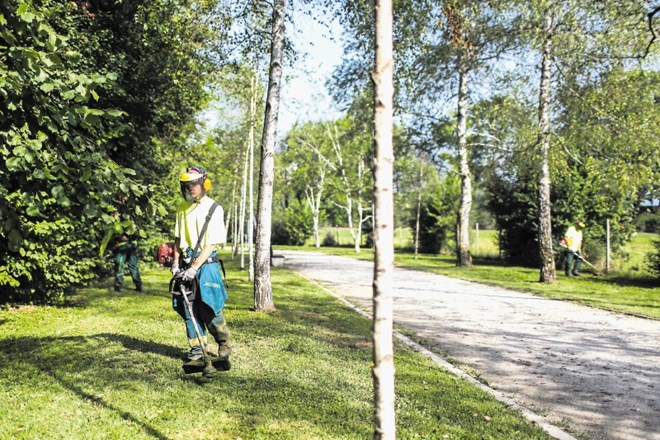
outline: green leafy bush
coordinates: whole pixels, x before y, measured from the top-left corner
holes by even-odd
[[[272,244],[278,244],[302,246],[305,242],[313,233],[313,216],[311,210],[308,205],[295,199],[288,207],[276,214],[273,222],[272,233]]]
[[[635,224],[637,231],[653,233],[660,233],[660,211],[655,212],[650,210],[647,210],[639,215],[636,219]]]
[[[164,205],[171,193],[167,184],[174,180],[180,156],[173,153],[173,145],[178,147],[207,95],[203,88],[207,77],[202,65],[209,54],[189,44],[184,36],[193,34],[184,26],[198,26],[198,20],[181,19],[177,14],[195,14],[186,0],[173,5],[168,2],[64,2],[53,0],[5,0],[0,6],[0,302],[59,302],[70,288],[105,273],[107,265],[98,255],[101,242],[107,230],[118,223],[134,225],[143,237],[156,236],[171,228]],[[209,36],[195,33],[200,43]]]
[[[430,200],[422,203],[420,214],[419,251],[423,253],[437,254],[444,250],[454,246],[454,241],[450,238],[455,227],[455,217],[449,213],[448,207]],[[410,226],[414,230],[415,226],[414,219],[412,219]]]
[[[334,234],[330,231],[328,231],[322,241],[321,245],[323,246],[330,247],[334,247],[338,246],[338,243],[336,239]]]
[[[100,121],[118,116],[121,112],[93,107],[100,90],[114,79],[114,75],[93,73],[82,68],[79,55],[70,45],[67,38],[56,32],[31,2],[7,1],[0,8],[0,45],[5,47],[0,75],[0,154],[3,160],[0,166],[0,233],[2,237],[0,279],[5,301],[40,301],[55,302],[61,299],[67,287],[78,284],[93,277],[95,262],[89,258],[94,254],[88,243],[98,236],[104,222],[98,218],[108,205],[116,180],[125,173],[117,166],[112,167],[98,150],[96,142],[103,140]],[[127,195],[133,192],[128,188]]]
[[[657,277],[660,278],[660,240],[653,242],[655,250],[647,255],[647,259],[649,266],[650,271]]]

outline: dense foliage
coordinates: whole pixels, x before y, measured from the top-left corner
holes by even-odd
[[[551,217],[542,221],[550,224],[554,240],[558,241],[568,225],[578,218],[587,221],[586,244],[592,256],[603,254],[606,220],[611,221],[611,243],[614,251],[631,238],[641,199],[657,193],[659,145],[658,116],[657,44],[649,44],[656,21],[648,21],[649,3],[635,0],[607,3],[519,1],[473,2],[394,2],[397,57],[397,112],[425,160],[435,159],[443,180],[455,172],[466,175],[455,158],[446,160],[447,152],[455,156],[462,139],[467,145],[477,204],[488,207],[502,239],[503,255],[511,262],[539,265],[540,212],[545,212],[538,200],[542,182],[549,183]],[[345,0],[342,21],[352,38],[345,45],[345,62],[335,71],[336,96],[347,102],[360,100],[359,85],[366,82],[373,42],[364,2]],[[539,89],[543,42],[552,40],[554,52],[548,54],[550,85],[545,103],[549,124],[541,128]],[[539,156],[539,139],[549,139],[549,156]],[[480,213],[471,214],[471,227],[491,218]],[[467,99],[461,104],[458,83],[465,79]],[[467,117],[467,130],[460,129],[461,114]],[[411,206],[410,196],[398,205]],[[541,174],[547,161],[549,173]]]
[[[269,4],[253,1],[245,3],[220,0],[75,0],[4,0],[0,10],[0,301],[60,301],[67,287],[81,283],[101,273],[105,264],[97,255],[105,231],[118,226],[142,238],[142,258],[149,259],[152,245],[171,232],[172,215],[168,211],[178,198],[176,176],[188,163],[206,166],[214,183],[213,196],[223,205],[231,230],[239,230],[237,219],[246,208],[249,138],[258,146],[264,105],[264,55],[268,50]],[[500,233],[503,254],[512,262],[538,263],[539,157],[534,148],[538,138],[538,25],[545,3],[512,1],[445,3],[395,1],[397,106],[395,192],[397,225],[415,225],[419,199],[423,246],[453,250],[459,195],[455,178],[461,170],[455,153],[461,137],[467,146],[475,199],[470,223],[494,223]],[[615,250],[632,237],[641,200],[657,199],[660,164],[660,77],[657,70],[657,44],[648,46],[647,2],[629,0],[594,6],[570,1],[558,8],[556,66],[552,73],[550,156],[552,227],[555,241],[578,218],[587,222],[586,247],[592,257],[602,253],[607,219],[611,225],[611,243]],[[346,31],[345,62],[335,73],[333,94],[347,106],[347,117],[297,126],[287,135],[278,156],[275,202],[275,234],[286,243],[301,243],[323,221],[350,228],[357,245],[370,227],[372,179],[372,95],[368,85],[373,41],[371,4],[347,0],[333,4],[321,0],[317,6],[334,8]],[[456,98],[459,55],[472,57],[463,75],[469,81],[466,131],[458,137]],[[213,114],[221,122],[207,131],[199,114],[218,96],[222,102]],[[286,42],[288,62],[295,59],[290,41]]]
[[[647,257],[650,269],[653,274],[658,278],[660,278],[660,240],[658,241],[654,241],[654,245],[655,249],[653,252],[649,253]]]
[[[195,18],[209,6],[202,2],[137,1],[133,2],[96,1],[61,2],[50,0],[7,0],[0,7],[0,131],[2,162],[0,166],[0,283],[3,301],[59,301],[66,288],[91,278],[99,268],[98,249],[106,230],[118,224],[143,237],[160,234],[167,227],[165,201],[173,192],[163,190],[177,170],[178,147],[206,99],[205,84],[212,69],[210,51],[203,51],[210,37],[207,25]]]
[[[660,108],[653,100],[659,94],[657,73],[640,71],[632,72],[613,71],[596,84],[562,89],[563,106],[558,118],[561,125],[553,141],[557,146],[552,155],[552,172],[555,177],[552,184],[553,236],[557,243],[568,226],[578,219],[586,220],[585,248],[595,260],[605,255],[604,244],[606,240],[606,221],[611,221],[610,242],[614,251],[629,240],[635,229],[635,220],[644,196],[653,193],[658,178],[660,126],[652,122],[660,119]],[[500,139],[500,147],[487,154],[483,176],[489,192],[488,206],[496,217],[498,228],[502,233],[502,249],[510,262],[536,264],[537,242],[537,223],[534,216],[538,205],[534,166],[537,157],[527,148],[532,142],[532,122],[529,107],[520,101],[499,97],[487,102],[483,102],[477,111],[481,141],[491,138]]]
[[[272,240],[273,244],[280,244],[301,246],[312,234],[312,214],[308,205],[303,201],[294,199],[290,205],[283,209],[278,210],[274,216],[272,230]]]

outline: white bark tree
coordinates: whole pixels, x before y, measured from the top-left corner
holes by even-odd
[[[256,117],[257,83],[256,72],[257,68],[251,78],[250,97],[250,109],[249,132],[249,211],[248,234],[249,271],[249,280],[254,281],[254,231],[255,227],[254,206],[254,190],[253,186],[254,178],[254,149]]]
[[[550,141],[550,108],[551,94],[550,73],[552,68],[553,30],[553,20],[552,9],[548,7],[545,13],[544,37],[542,51],[542,61],[539,97],[539,128],[538,147],[541,159],[539,177],[539,254],[541,263],[540,274],[540,281],[546,283],[554,283],[556,279],[555,263],[552,244],[551,215],[549,159]]]
[[[312,212],[312,226],[315,245],[318,249],[321,243],[320,230],[321,215],[323,211],[323,197],[326,187],[326,176],[329,171],[335,170],[334,164],[329,160],[330,144],[325,134],[325,125],[321,123],[307,123],[290,131],[285,142],[286,148],[283,155],[283,159],[290,171],[290,184],[298,191],[304,193],[306,201]]]
[[[459,57],[459,80],[458,103],[457,130],[458,143],[459,173],[461,180],[461,198],[458,216],[457,229],[457,262],[459,266],[468,267],[472,267],[472,259],[470,250],[469,231],[469,222],[472,205],[472,176],[469,161],[469,154],[467,142],[468,84],[468,73],[469,69],[465,59],[468,55],[465,50]]]
[[[394,159],[393,150],[393,71],[394,63],[392,47],[393,17],[391,0],[375,0],[376,28],[375,65],[371,76],[374,84],[374,147],[375,151],[374,182],[374,241],[375,245],[373,295],[373,372],[375,403],[375,426],[374,437],[380,439],[396,439],[393,335],[393,292],[394,249],[393,240],[394,227],[393,174]]]
[[[414,257],[416,260],[418,256],[419,246],[420,221],[421,213],[422,191],[424,186],[423,181],[423,162],[420,160],[419,168],[418,183],[419,184],[417,193],[416,212],[415,224],[414,239]]]
[[[282,57],[284,48],[285,26],[284,16],[286,4],[286,0],[274,0],[272,21],[271,57],[270,62],[268,88],[261,146],[261,158],[256,236],[254,291],[254,310],[259,311],[271,311],[275,309],[273,298],[270,271],[272,220],[272,208],[274,177],[274,157],[280,96],[280,88],[282,72]]]
[[[338,176],[339,184],[344,199],[341,203],[333,200],[333,204],[342,209],[345,213],[349,232],[354,242],[354,248],[356,253],[361,252],[362,230],[362,225],[367,221],[371,219],[371,215],[366,215],[366,212],[371,210],[371,207],[365,207],[366,203],[364,199],[363,189],[364,181],[364,159],[359,152],[351,152],[358,155],[355,159],[355,170],[350,170],[349,169],[348,161],[344,158],[344,152],[339,138],[336,123],[331,131],[329,124],[327,126],[327,133],[333,149],[335,159],[332,167]],[[357,214],[357,223],[353,222],[355,213]],[[351,174],[351,171],[355,171],[355,174]]]
[[[248,141],[246,144],[245,152],[242,175],[242,179],[240,195],[240,215],[238,231],[240,246],[240,266],[241,270],[245,270],[245,255],[246,241],[245,220],[246,216],[247,192],[248,168],[250,160],[250,145]]]
[[[317,157],[319,166],[312,182],[308,182],[305,186],[305,193],[306,199],[312,211],[313,225],[313,232],[316,248],[320,248],[320,221],[322,196],[325,188],[325,179],[327,167],[326,168],[327,161],[317,149]]]

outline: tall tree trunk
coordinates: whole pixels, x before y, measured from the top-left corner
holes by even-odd
[[[417,191],[417,214],[415,217],[415,260],[417,259],[417,255],[419,251],[419,218],[421,214],[422,208],[422,189],[424,185],[422,181],[422,172],[424,168],[422,160],[420,158],[419,165],[419,181],[416,183],[419,185]]]
[[[272,222],[272,206],[274,175],[274,156],[280,96],[280,84],[282,72],[282,58],[285,32],[284,19],[286,0],[274,0],[271,49],[271,56],[267,97],[265,109],[264,122],[261,150],[261,160],[259,186],[255,265],[254,296],[254,310],[259,311],[271,311],[275,309],[273,300],[270,273],[270,257]]]
[[[227,212],[227,218],[225,223],[227,226],[227,230],[231,229],[232,237],[232,249],[234,244],[234,238],[235,234],[233,224],[234,218],[233,216],[235,200],[235,180],[232,184],[231,199],[231,203]]]
[[[356,253],[360,253],[361,249],[362,234],[363,212],[361,201],[358,201],[357,209],[358,218],[355,237],[354,245],[354,249]]]
[[[393,336],[393,291],[394,250],[393,239],[394,214],[393,191],[393,95],[392,6],[392,0],[376,0],[375,5],[376,27],[375,68],[372,74],[372,80],[374,84],[374,138],[375,158],[374,177],[374,241],[375,245],[373,295],[373,374],[375,403],[374,407],[375,425],[374,437],[378,439],[396,439]]]
[[[458,134],[458,150],[461,184],[461,199],[458,220],[457,255],[457,265],[464,267],[472,267],[472,260],[470,251],[469,234],[469,221],[472,204],[472,186],[467,143],[467,124],[468,102],[467,94],[468,90],[467,75],[468,77],[467,54],[463,54],[459,56],[459,80],[458,103],[457,136]]]
[[[553,18],[549,7],[545,14],[545,38],[543,46],[539,104],[539,137],[538,142],[541,159],[541,166],[539,178],[539,252],[541,264],[540,273],[540,282],[547,283],[552,283],[556,282],[555,264],[552,243],[550,187],[551,182],[549,169],[550,125],[550,96],[551,88],[550,77],[552,65],[552,34]]]
[[[362,235],[362,225],[365,220],[364,217],[364,210],[362,200],[362,187],[361,185],[364,168],[364,163],[361,159],[358,164],[358,172],[357,203],[357,207],[358,219],[355,237],[355,252],[359,254],[361,245]]]
[[[255,226],[254,211],[254,190],[253,186],[254,176],[254,135],[256,120],[256,67],[251,82],[250,113],[250,125],[249,142],[250,146],[249,151],[250,156],[249,171],[249,217],[248,238],[249,268],[248,275],[250,281],[254,281],[254,230]]]
[[[353,204],[353,200],[351,196],[347,192],[347,198],[346,205],[341,205],[334,203],[338,206],[342,208],[346,213],[347,225],[350,234],[354,242],[354,248],[356,253],[360,253],[360,243],[358,239],[357,234],[353,225],[353,210],[352,206]]]
[[[313,231],[315,243],[315,248],[320,248],[321,241],[320,236],[320,205],[322,193],[322,190],[319,190],[316,195],[315,207],[313,210]]]
[[[341,205],[335,202],[335,205],[342,208],[346,212],[349,231],[354,242],[354,248],[356,253],[360,252],[361,239],[359,230],[356,232],[353,227],[353,212],[352,208],[353,204],[352,190],[352,186],[348,178],[344,164],[341,147],[337,134],[334,138],[328,124],[327,126],[328,135],[333,147],[337,160],[337,170],[339,171],[346,198],[346,205]],[[361,181],[361,174],[362,170],[359,166],[363,166],[362,161],[360,161],[358,167],[358,189]],[[358,197],[357,204],[361,206],[361,201]],[[359,218],[358,225],[358,229],[362,226]],[[336,124],[335,126],[335,133],[336,131]]]
[[[313,230],[314,239],[316,248],[320,248],[320,209],[322,196],[323,192],[324,178],[325,173],[322,168],[318,175],[318,181],[315,188],[309,185],[305,188],[306,198],[311,210],[312,210]]]
[[[239,228],[240,250],[240,266],[241,270],[245,269],[245,222],[246,213],[247,191],[248,165],[249,163],[249,144],[246,144],[245,158],[242,176],[242,180],[240,198],[240,223]]]
[[[319,210],[315,209],[313,211],[313,231],[315,247],[320,248],[320,236],[319,227],[320,229],[319,222]]]
[[[236,187],[236,181],[234,181],[234,186],[232,192],[233,201],[232,204],[233,215],[232,232],[232,238],[233,236],[232,245],[232,261],[236,255],[238,250],[239,236],[238,227],[239,223],[238,214],[238,208],[240,201],[235,200],[234,196]]]

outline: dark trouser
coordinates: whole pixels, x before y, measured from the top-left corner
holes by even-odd
[[[122,290],[124,283],[124,269],[127,265],[137,291],[142,291],[142,283],[138,267],[136,250],[137,252],[137,246],[130,244],[124,246],[116,251],[115,256],[115,290]]]
[[[565,273],[568,277],[572,274],[578,274],[582,263],[581,259],[572,251],[568,250],[566,254],[565,269]],[[580,253],[578,250],[577,254],[580,255]]]

